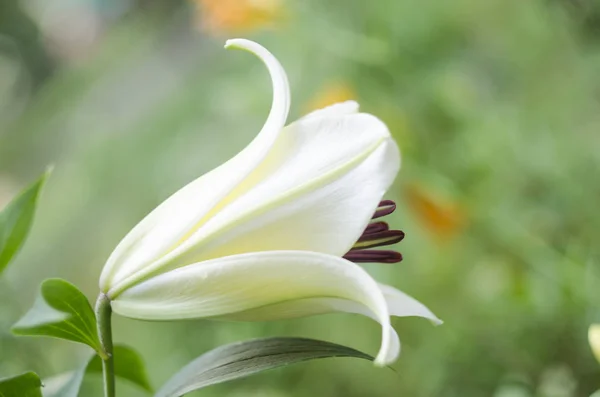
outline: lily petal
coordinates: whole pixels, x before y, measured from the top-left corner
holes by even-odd
[[[377,315],[367,307],[360,303],[354,301],[337,298],[308,298],[277,303],[219,317],[218,319],[238,321],[266,321],[278,319],[286,319],[338,312],[344,312],[364,315],[378,321]],[[413,298],[391,286],[379,284],[380,290],[384,295],[390,315],[400,317],[416,316],[428,319],[438,326],[443,322],[425,306]],[[388,353],[392,362],[400,353],[400,340],[393,328],[390,328],[390,339],[393,343]]]
[[[443,322],[424,305],[412,297],[401,291],[391,286],[379,283],[379,286],[385,297],[390,315],[400,317],[411,317],[413,316],[426,318],[436,325],[441,325]]]
[[[239,321],[265,321],[279,319],[287,319],[319,314],[325,314],[335,312],[344,312],[365,315],[377,321],[376,315],[367,307],[357,302],[338,298],[309,298],[282,302],[245,311],[219,317],[219,319]],[[389,315],[399,317],[410,317],[414,316],[426,318],[436,325],[444,323],[424,305],[415,299],[391,286],[379,284],[380,289],[383,294],[387,304]]]
[[[302,251],[273,251],[238,255],[209,261],[180,268],[157,276],[128,289],[111,302],[114,313],[129,317],[150,320],[164,320],[226,316],[277,303],[314,298],[336,298],[342,301],[350,301],[368,309],[370,314],[382,325],[382,345],[375,362],[381,366],[395,361],[399,351],[399,341],[391,326],[386,302],[383,294],[377,283],[359,266],[336,256]]]
[[[260,307],[237,313],[217,317],[217,319],[233,321],[265,321],[296,318],[317,315],[339,312],[363,315],[379,322],[377,315],[367,307],[360,303],[346,299],[334,298],[307,298],[305,299],[293,300]],[[388,331],[391,344],[386,353],[386,362],[391,363],[399,356],[401,348],[399,336],[391,326]]]
[[[269,70],[273,87],[273,100],[269,115],[261,131],[250,144],[237,155],[219,167],[192,182],[171,196],[141,221],[120,243],[107,261],[100,279],[100,289],[106,292],[110,286],[130,276],[157,258],[168,252],[178,245],[184,237],[193,231],[217,209],[220,202],[227,196],[243,193],[239,186],[263,160],[275,142],[285,124],[289,110],[290,102],[289,84],[285,71],[275,57],[259,44],[243,39],[228,40],[225,47],[244,49],[254,54],[262,60]]]
[[[334,116],[318,117],[314,116],[300,120],[286,128],[261,166],[269,169],[264,179],[205,223],[200,229],[155,267],[163,270],[219,257],[244,253],[274,250],[307,250],[341,256],[351,248],[363,232],[383,195],[390,186],[398,171],[400,164],[399,151],[386,126],[375,117],[367,114],[343,114]]]

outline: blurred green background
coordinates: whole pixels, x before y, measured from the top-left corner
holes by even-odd
[[[366,266],[376,278],[400,288],[425,303],[446,322],[437,328],[420,319],[393,319],[403,343],[403,353],[394,371],[376,369],[369,363],[341,358],[302,364],[217,386],[189,395],[246,397],[355,396],[560,397],[587,396],[600,387],[600,365],[594,360],[587,342],[587,326],[600,320],[600,270],[598,264],[600,233],[600,74],[600,3],[595,0],[416,0],[248,1],[0,0],[0,207],[51,163],[56,168],[44,192],[35,225],[26,247],[0,281],[0,377],[32,369],[45,378],[76,368],[87,356],[86,348],[58,340],[12,337],[7,330],[32,304],[40,282],[47,277],[65,277],[95,299],[100,271],[109,253],[136,222],[176,189],[234,155],[260,131],[272,98],[265,68],[248,54],[222,50],[225,39],[240,35],[261,42],[279,58],[289,74],[292,90],[292,120],[313,109],[335,101],[356,98],[364,109],[387,122],[403,151],[403,168],[389,196],[400,204],[391,222],[408,234],[399,247],[406,259],[400,264]],[[217,345],[253,337],[288,335],[322,338],[375,353],[380,342],[378,324],[359,316],[330,315],[269,323],[225,323],[205,321],[149,323],[115,317],[115,339],[135,346],[146,360],[155,388],[186,362]],[[81,396],[98,396],[99,379],[89,379]],[[144,396],[129,384],[119,384],[121,396]]]

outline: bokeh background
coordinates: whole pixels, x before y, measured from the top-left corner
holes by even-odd
[[[600,387],[600,365],[594,360],[587,342],[587,326],[600,319],[600,270],[598,264],[600,233],[600,105],[600,4],[594,0],[306,0],[169,0],[0,0],[0,207],[52,163],[56,168],[45,189],[32,234],[23,251],[0,280],[0,374],[4,376],[31,369],[46,378],[76,368],[87,356],[87,348],[52,339],[14,338],[7,330],[32,304],[40,282],[47,277],[65,277],[95,299],[100,271],[108,254],[137,221],[178,188],[237,153],[258,132],[268,112],[272,94],[265,69],[251,55],[222,49],[225,39],[240,35],[263,43],[282,61],[292,82],[292,119],[318,107],[352,98],[388,124],[403,152],[403,168],[389,196],[400,204],[391,222],[408,234],[400,246],[405,258],[401,264],[366,266],[372,274],[422,300],[446,322],[440,328],[410,317],[393,321],[403,341],[403,353],[394,371],[373,368],[370,363],[346,359],[333,359],[301,364],[203,390],[191,396],[275,397],[334,396],[586,397]],[[224,323],[205,321],[146,323],[115,317],[115,339],[135,346],[146,360],[155,388],[189,360],[217,345],[254,337],[288,335],[322,338],[375,353],[379,344],[378,324],[352,315],[330,315],[297,320],[263,323]],[[81,396],[98,396],[99,379],[89,379]],[[136,397],[144,394],[123,382],[119,395]]]

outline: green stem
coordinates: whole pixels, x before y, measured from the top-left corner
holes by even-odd
[[[96,305],[97,330],[101,345],[107,358],[103,358],[103,376],[105,397],[116,397],[115,386],[114,364],[113,353],[112,332],[111,321],[111,316],[112,312],[109,298],[102,292],[98,297]]]

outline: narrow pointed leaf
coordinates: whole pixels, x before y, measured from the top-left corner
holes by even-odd
[[[8,378],[0,379],[0,397],[42,397],[41,389],[42,385],[40,378],[33,372],[28,372],[20,375]]]
[[[206,353],[190,363],[170,379],[157,393],[154,397],[178,397],[190,392],[212,385],[244,377],[267,370],[303,361],[333,357],[352,357],[370,360],[375,360],[371,356],[349,347],[318,340],[299,338],[268,338],[253,340],[222,346]]]
[[[95,316],[92,308],[86,297],[73,284],[61,279],[48,279],[42,283],[40,293],[34,305],[26,315],[12,327],[13,334],[25,336],[46,336],[64,339],[85,344],[91,347],[100,355],[104,356],[97,334]]]
[[[24,190],[3,209],[0,213],[0,273],[4,270],[17,253],[23,244],[27,236],[33,221],[36,206],[40,191],[49,174],[49,170],[41,176],[37,181]]]
[[[94,355],[81,366],[78,370],[51,378],[46,382],[45,397],[78,397],[83,380],[87,374],[102,374],[102,360],[98,355]],[[147,391],[151,393],[153,391],[148,378],[143,361],[137,352],[129,347],[121,345],[116,345],[113,350],[113,354],[115,362],[115,375],[119,378],[127,380]]]

